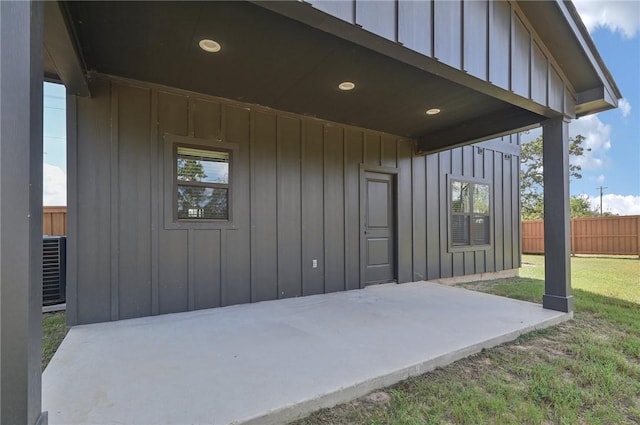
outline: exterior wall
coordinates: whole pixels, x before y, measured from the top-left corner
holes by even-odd
[[[381,1],[359,0],[307,0],[314,8],[403,46],[427,57],[435,59],[447,65],[548,108],[571,116],[575,116],[575,91],[524,14],[515,2],[503,0],[481,0],[465,1],[461,0]]]
[[[69,224],[68,317],[71,324],[97,322],[360,288],[359,165],[398,168],[397,259],[399,282],[492,272],[519,267],[520,235],[518,185],[519,148],[515,136],[475,146],[468,146],[428,156],[414,156],[414,141],[395,136],[212,97],[162,87],[101,77],[92,82],[92,99],[69,96]],[[233,166],[240,167],[233,189],[237,204],[235,229],[166,229],[164,217],[164,172],[164,135],[168,134],[237,143],[240,154]],[[493,180],[493,242],[490,250],[448,253],[446,180],[449,173]],[[312,259],[318,259],[318,268],[311,268]]]

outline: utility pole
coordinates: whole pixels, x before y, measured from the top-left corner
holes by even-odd
[[[600,193],[600,217],[602,217],[603,213],[603,201],[602,203],[603,197],[603,193],[604,189],[607,189],[607,187],[603,187],[601,186],[598,188],[595,189],[599,189]]]

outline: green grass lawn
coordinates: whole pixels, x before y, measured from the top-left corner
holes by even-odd
[[[375,403],[363,398],[329,409],[325,409],[297,422],[298,425],[332,424],[640,424],[640,263],[639,259],[613,258],[572,258],[572,277],[576,306],[575,319],[553,328],[537,331],[523,336],[511,343],[491,349],[421,376],[404,381],[384,390],[392,397],[387,403]],[[523,256],[523,267],[519,278],[464,284],[467,288],[540,303],[544,286],[543,256]]]
[[[56,312],[54,313],[47,313],[43,314],[43,320],[42,324],[43,330],[42,353],[42,365],[43,371],[53,356],[58,347],[64,338],[68,330],[64,312]]]

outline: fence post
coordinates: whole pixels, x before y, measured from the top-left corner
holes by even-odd
[[[636,244],[637,252],[640,259],[640,215],[638,215],[636,221],[636,234],[637,242],[636,240],[637,246]]]

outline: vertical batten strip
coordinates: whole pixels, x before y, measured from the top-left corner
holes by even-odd
[[[280,278],[281,272],[280,268],[279,233],[279,218],[280,209],[278,200],[279,198],[279,194],[281,190],[278,183],[278,174],[280,166],[278,152],[278,146],[280,138],[280,134],[281,130],[279,116],[277,113],[275,117],[275,159],[274,163],[275,181],[276,190],[275,193],[275,248],[276,280],[276,299],[280,299]]]
[[[367,148],[366,135],[366,131],[363,130],[362,142],[363,146],[362,153],[363,151],[362,160],[362,164],[366,164],[367,162]]]
[[[249,213],[247,217],[249,227],[247,240],[249,245],[248,249],[249,265],[248,271],[249,285],[249,301],[254,303],[253,280],[255,273],[253,266],[253,245],[252,214],[254,201],[253,192],[254,182],[252,178],[253,174],[253,166],[254,162],[253,149],[253,143],[255,139],[255,114],[253,109],[250,109],[248,118],[249,122],[249,136],[247,141],[247,145],[249,150],[248,156],[249,164],[248,163],[249,177],[247,182],[248,190],[249,190],[248,203]]]
[[[343,152],[343,218],[343,231],[344,253],[344,290],[348,290],[349,286],[348,282],[349,280],[349,262],[350,264],[349,247],[348,210],[347,181],[348,154],[347,131],[342,130]],[[396,41],[397,39],[397,1],[396,3]]]
[[[493,2],[489,0],[487,0],[486,5],[486,37],[485,41],[486,45],[486,50],[485,73],[485,80],[490,83],[490,69],[491,55],[490,51],[491,47],[490,36],[492,28],[493,20],[493,12],[492,8]]]
[[[352,4],[352,13],[353,19],[352,24],[357,25],[357,4],[356,4],[358,0],[351,0]]]
[[[342,176],[342,180],[343,202],[342,206],[343,210],[342,231],[343,237],[343,259],[342,263],[343,271],[343,290],[347,290],[348,285],[347,281],[348,277],[347,260],[348,259],[346,243],[347,223],[346,219],[347,203],[345,202],[346,190],[346,176],[344,164],[346,160],[345,151],[346,153],[346,131],[344,127],[340,127],[341,138],[343,159]],[[381,138],[380,137],[382,143],[382,136]]]
[[[194,113],[195,107],[195,102],[193,97],[189,96],[187,104],[188,127],[188,136],[191,137],[195,137],[194,121],[195,119],[194,115],[196,114]]]
[[[250,193],[250,205],[251,205],[249,218],[250,228],[249,240],[250,246],[250,292],[250,301],[254,302],[256,299],[255,293],[256,289],[253,280],[256,275],[256,270],[255,257],[253,253],[254,246],[253,242],[256,237],[256,217],[255,219],[256,212],[253,207],[256,195],[253,189],[255,185],[256,174],[255,165],[255,152],[254,148],[255,140],[255,111],[253,108],[250,112],[250,127],[249,146],[250,150],[249,155],[249,162],[250,160],[249,171],[250,175],[249,182],[251,188]]]
[[[535,51],[534,38],[531,33],[527,29],[527,33],[529,37],[529,67],[528,90],[528,98],[532,100],[534,96],[533,93],[533,88],[532,84],[534,68],[534,64],[535,58],[534,59]],[[526,25],[525,28],[526,30]]]
[[[326,230],[327,217],[326,216],[326,201],[327,197],[326,184],[327,173],[326,170],[326,144],[327,132],[324,123],[322,126],[322,183],[323,189],[322,193],[323,201],[322,215],[323,231],[323,265],[322,263],[323,271],[323,293],[327,293],[327,258],[328,246]],[[355,0],[354,1],[354,15],[355,13]]]
[[[400,0],[392,0],[393,2],[393,28],[392,41],[393,41],[401,45],[402,45],[399,38],[399,30],[398,9],[398,1]]]
[[[464,50],[465,28],[464,22],[465,8],[464,2],[468,0],[460,0],[460,33],[459,52],[460,68],[462,71],[469,72],[466,68]]]
[[[438,152],[438,189],[437,193],[438,205],[439,229],[440,272],[440,277],[451,277],[452,263],[452,256],[448,251],[448,225],[449,221],[448,212],[448,193],[447,176],[450,172],[451,166],[451,151]]]
[[[299,231],[300,237],[299,243],[300,261],[300,282],[299,293],[302,297],[305,294],[304,289],[304,279],[305,275],[304,271],[305,267],[304,260],[305,260],[304,251],[304,229],[303,200],[304,178],[304,169],[305,163],[304,159],[306,138],[304,132],[306,120],[298,119],[299,123],[299,137],[298,135],[299,143],[299,174],[298,178],[300,183],[299,186],[299,201],[298,210],[300,227]]]
[[[402,171],[401,166],[400,142],[397,138],[393,140],[395,147],[395,164],[398,169],[398,172],[395,176],[395,212],[396,217],[394,234],[396,239],[395,244],[396,246],[395,251],[396,257],[395,261],[396,263],[395,268],[396,282],[401,284],[401,253],[402,255],[400,240],[402,236],[400,229],[401,229],[400,222],[401,218],[400,209],[401,203],[400,196],[404,191],[402,187],[403,180],[401,175]],[[413,248],[412,246],[411,255],[411,261],[413,264]],[[381,150],[381,161],[382,159],[382,148]]]
[[[321,148],[322,176],[321,180],[322,184],[322,208],[321,210],[323,227],[322,232],[322,239],[323,259],[322,264],[323,272],[322,277],[323,293],[326,293],[326,272],[327,254],[326,256],[327,248],[327,240],[325,228],[326,222],[326,171],[325,166],[326,133],[325,130],[324,125],[322,125]]]
[[[411,276],[409,281],[414,281],[414,274],[416,266],[415,263],[415,253],[416,249],[415,245],[414,228],[414,178],[413,180],[415,166],[413,160],[414,162],[414,149],[412,144],[408,141],[405,140],[401,143],[405,143],[409,149],[409,153],[408,162],[411,168],[409,172],[409,176],[408,180],[409,184],[409,199],[411,203],[411,207],[408,211],[410,215],[410,219],[409,221],[410,225],[409,229],[411,236],[411,253],[410,257],[411,263]]]
[[[515,23],[516,15],[511,6],[511,3],[508,3],[509,7],[509,90],[514,91],[513,82],[513,47],[515,44],[516,32]]]
[[[66,310],[68,324],[74,325],[78,323],[78,314],[79,310],[78,297],[78,245],[79,241],[78,232],[78,192],[78,122],[77,117],[78,109],[76,96],[69,95],[67,99],[67,162],[68,190],[67,205],[68,209],[67,216],[67,263],[68,267],[67,274],[67,305],[72,306]]]
[[[435,33],[436,35],[435,24],[435,4],[436,0],[429,0],[430,2],[431,14],[430,18],[431,40],[431,56],[435,59],[437,59],[436,52],[435,47],[436,49]]]
[[[195,269],[195,236],[193,228],[189,228],[187,231],[187,307],[189,311],[193,310],[195,307],[194,273]],[[189,96],[187,100],[187,133],[189,137],[194,137],[195,133],[194,126],[194,100],[192,96]]]
[[[159,191],[164,177],[162,174],[162,162],[159,156],[158,123],[158,95],[157,90],[151,89],[150,138],[150,155],[152,159],[150,162],[150,174],[151,206],[150,210],[151,232],[151,256],[150,260],[151,268],[151,305],[152,315],[157,315],[159,312],[159,274],[158,265],[159,261],[158,244],[159,222],[159,208],[162,203],[160,199]]]
[[[512,240],[511,244],[512,252],[512,268],[519,268],[521,264],[520,258],[521,248],[521,241],[520,210],[519,172],[520,166],[518,156],[512,155],[512,161],[511,165],[512,169],[511,173],[512,191],[512,209],[511,214]]]
[[[225,297],[225,290],[227,269],[226,262],[227,255],[226,251],[227,241],[227,229],[221,229],[220,232],[220,278],[220,291],[219,296],[220,302],[220,306],[226,306],[224,295]]]
[[[110,271],[111,295],[111,320],[118,320],[119,316],[119,243],[119,185],[118,172],[119,150],[118,117],[118,107],[119,97],[117,86],[111,84],[111,123],[110,146],[110,225],[111,240],[110,242],[111,252],[111,267]]]
[[[195,267],[195,232],[193,228],[189,228],[187,232],[187,257],[188,261],[187,272],[188,276],[187,281],[187,288],[188,310],[190,311],[195,309],[195,283],[194,279]]]
[[[226,306],[225,291],[227,283],[227,255],[228,257],[227,248],[227,229],[220,229],[220,299],[220,306]],[[227,105],[222,102],[220,106],[221,110],[220,117],[221,122],[220,131],[221,137],[223,141],[227,141],[227,121],[226,117],[227,113]]]

